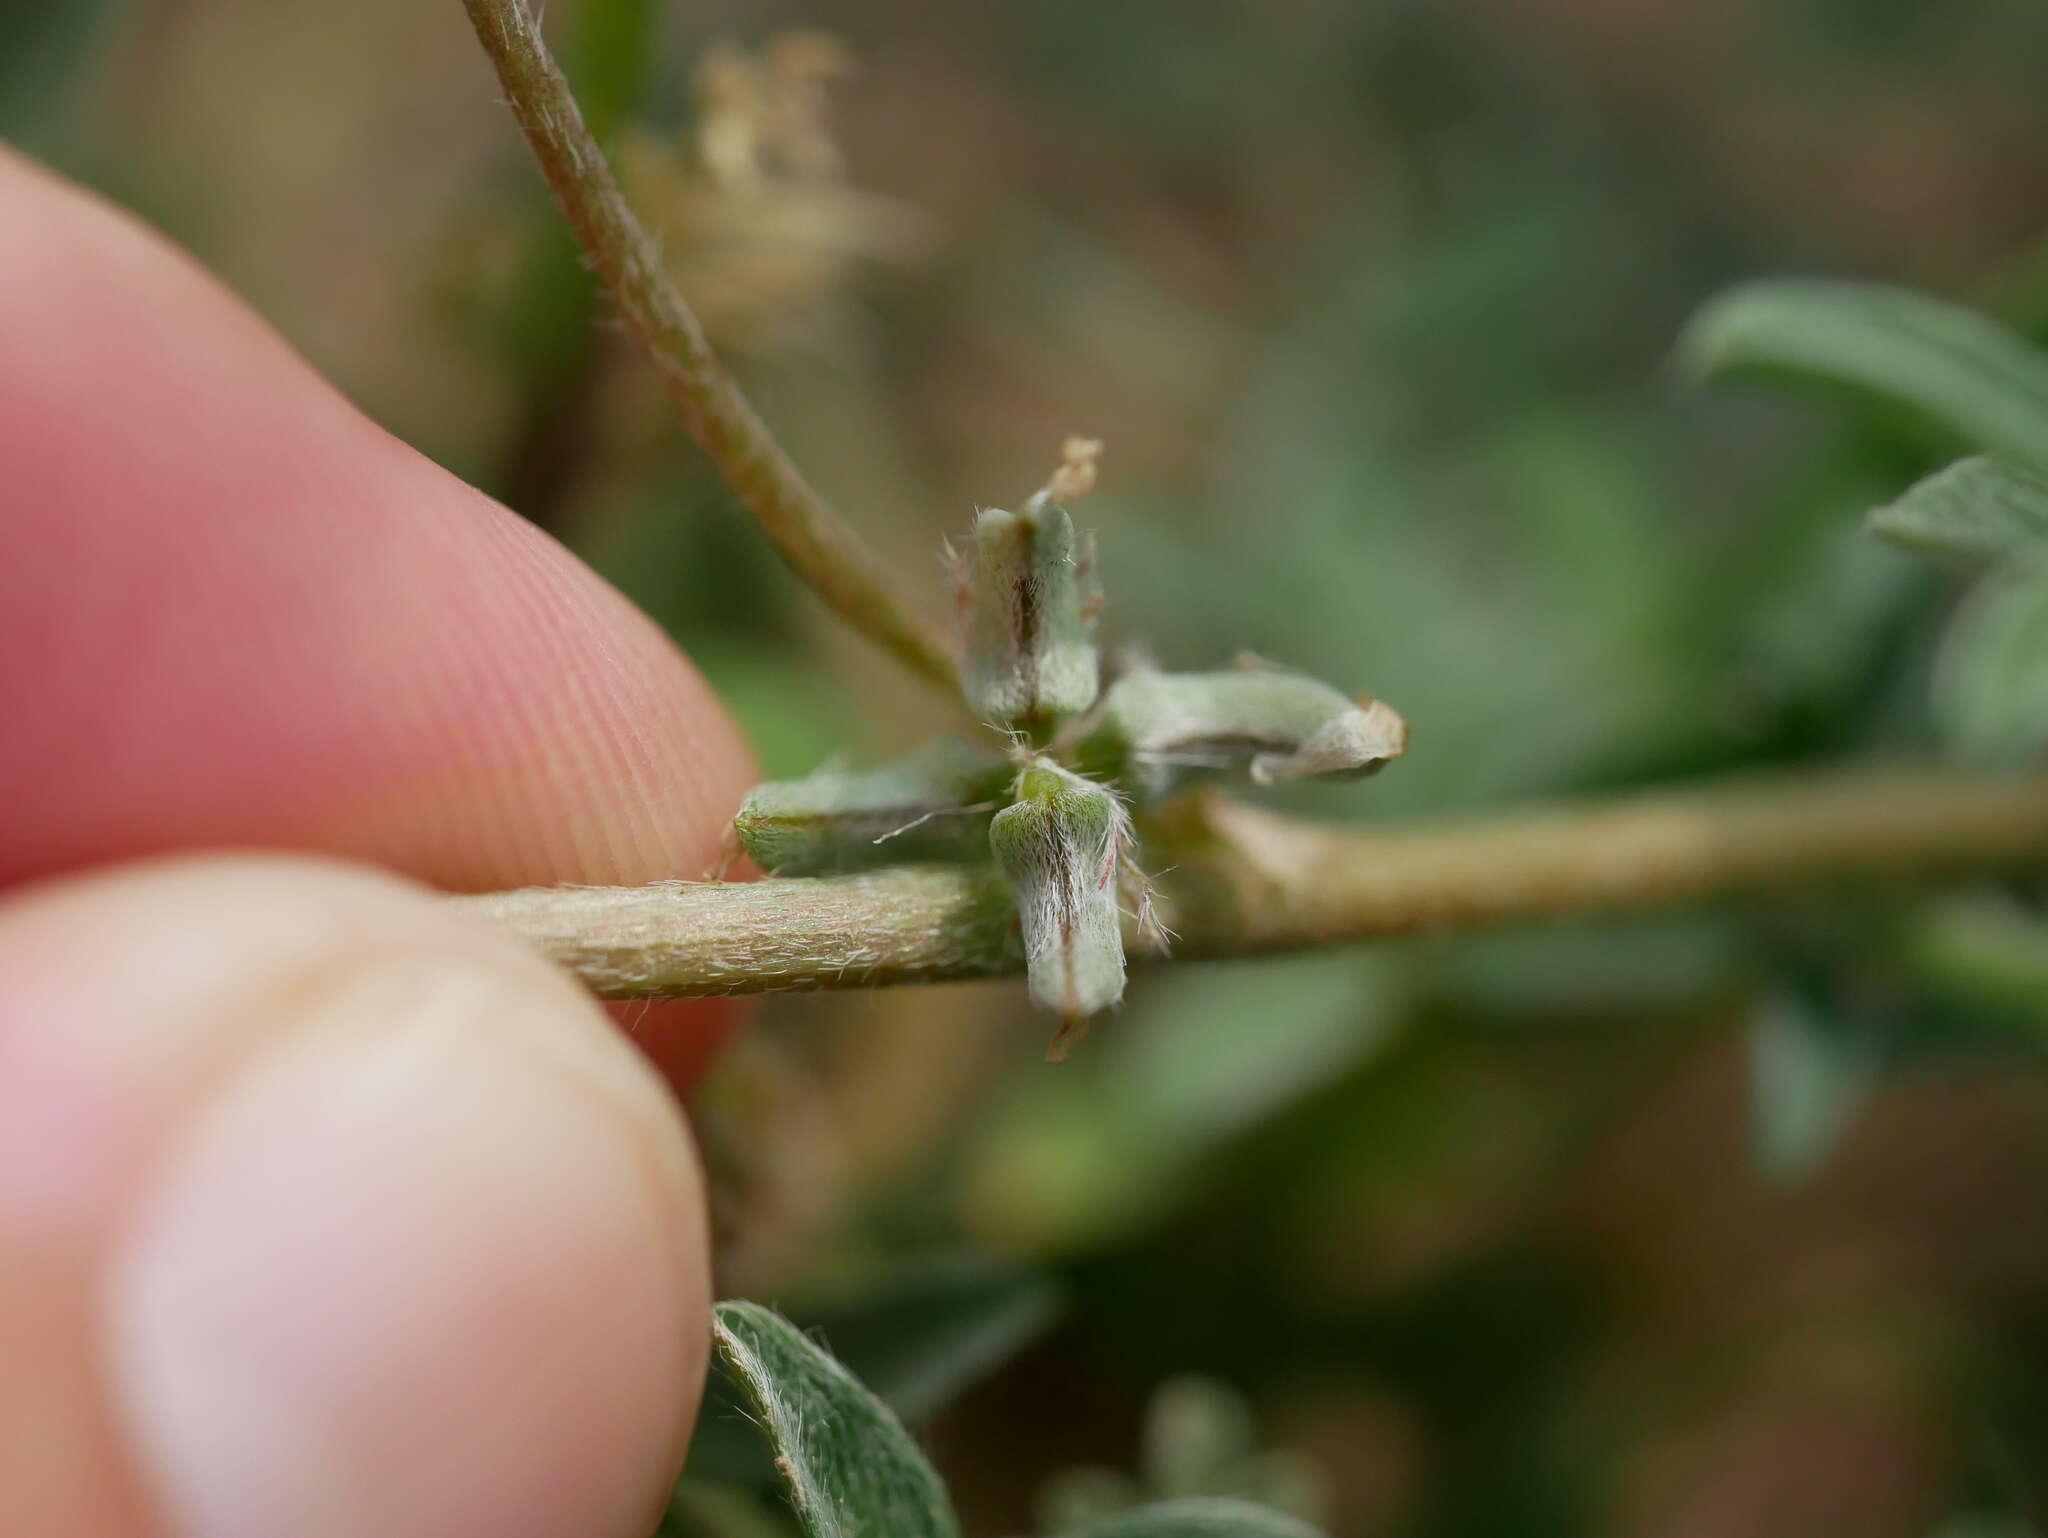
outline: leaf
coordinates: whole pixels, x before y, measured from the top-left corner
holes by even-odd
[[[1898,288],[1866,283],[1787,279],[1747,284],[1710,302],[1689,323],[1679,343],[1679,359],[1689,372],[1704,379],[1753,372],[1848,388],[1896,403],[1941,424],[1970,443],[2037,470],[2048,471],[2048,357],[1977,312]]]
[[[991,797],[1002,792],[1013,772],[1006,762],[981,752],[960,737],[938,737],[901,758],[859,771],[824,768],[802,779],[766,782],[753,788],[734,819],[734,827],[750,859],[778,876],[829,874],[918,861],[972,862],[986,859]]]
[[[1105,693],[1102,724],[1079,748],[1080,758],[1152,797],[1164,796],[1204,772],[1235,771],[1262,785],[1299,778],[1358,778],[1375,772],[1404,751],[1408,726],[1398,714],[1380,700],[1356,700],[1309,675],[1253,664],[1206,673],[1176,673],[1141,667],[1125,674]]]
[[[1084,1530],[1084,1538],[1322,1538],[1319,1530],[1295,1518],[1250,1502],[1228,1498],[1196,1498],[1162,1502],[1134,1509]]]
[[[1952,621],[1942,643],[1933,678],[1933,712],[1947,740],[1966,759],[1991,764],[2013,764],[2033,758],[2048,741],[2048,564],[2037,562],[2002,570],[1978,585]]]
[[[958,1523],[940,1479],[893,1414],[838,1363],[780,1316],[753,1303],[724,1301],[714,1309],[714,1343],[722,1366],[740,1385],[772,1447],[793,1506],[808,1538],[852,1538],[886,1534],[890,1538],[958,1538]]]
[[[807,1336],[826,1342],[837,1360],[903,1420],[915,1422],[941,1408],[966,1387],[995,1369],[1050,1325],[1062,1304],[1059,1289],[1045,1273],[978,1256],[960,1256],[905,1267],[856,1296],[790,1308],[790,1316]],[[689,1453],[688,1470],[702,1480],[766,1488],[776,1476],[729,1377],[716,1374],[708,1384]]]
[[[987,1375],[1048,1328],[1060,1312],[1060,1292],[1044,1274],[1000,1262],[968,1257],[928,1264],[846,1303],[807,1310],[804,1317],[812,1330],[898,1415],[913,1422],[938,1410],[969,1385]]]
[[[1191,1374],[1170,1380],[1156,1389],[1147,1413],[1145,1472],[1150,1487],[1167,1496],[1190,1496],[1211,1490],[1210,1481],[1253,1458],[1258,1450],[1257,1429],[1248,1403],[1226,1384]]]
[[[1915,980],[1951,1009],[1979,1011],[1995,1020],[2019,1027],[2037,1041],[2048,1041],[2048,921],[2006,894],[1984,892],[1930,901],[1922,905],[1904,936],[1903,959]]]
[[[1749,1030],[1752,1154],[1760,1171],[1778,1180],[1795,1181],[1813,1173],[1825,1161],[1878,1079],[1879,1063],[1870,1045],[1822,1016],[1817,1007],[1792,994],[1784,992],[1768,1000],[1757,1012]]]
[[[990,508],[979,513],[974,536],[974,568],[970,605],[970,635],[962,667],[963,691],[980,718],[1002,726],[1015,725],[1042,734],[1053,724],[1094,704],[1101,672],[1083,583],[1088,564],[1079,554],[1069,513],[1056,504],[1035,496],[1020,514]]]
[[[1034,1002],[1062,1016],[1063,1026],[1048,1055],[1057,1059],[1091,1016],[1121,1001],[1126,976],[1119,903],[1120,864],[1130,841],[1129,815],[1115,794],[1041,756],[1018,777],[1016,803],[996,815],[989,831],[996,864],[1015,895],[1025,948],[1029,991]]]
[[[2002,559],[2032,553],[2048,553],[2048,478],[1986,457],[1973,455],[1921,480],[1895,501],[1869,514],[1869,530],[1904,549],[1971,571],[1981,570]]]
[[[68,0],[64,3],[0,6],[0,117],[0,131],[15,137],[33,135],[55,115],[54,109],[94,51],[110,38],[124,8],[114,0]]]

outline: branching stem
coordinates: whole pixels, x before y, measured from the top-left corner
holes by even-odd
[[[704,452],[792,569],[854,628],[924,677],[951,693],[957,690],[954,656],[942,633],[901,602],[869,550],[801,475],[713,351],[698,321],[665,272],[656,243],[629,207],[523,0],[464,0],[465,7],[532,150],[581,247]]]
[[[1605,805],[1528,811],[1467,823],[1366,831],[1311,825],[1216,801],[1148,837],[1151,859],[1174,867],[1163,883],[1179,957],[1243,955],[1588,912],[1608,912],[1849,880],[1898,882],[2048,867],[2048,774],[1996,779],[1930,769],[1888,769],[1745,779],[1699,789],[1641,795]],[[994,878],[943,867],[905,867],[848,877],[610,888],[542,888],[451,899],[506,926],[609,998],[631,998],[851,987],[1000,975],[1023,969],[1010,904]]]

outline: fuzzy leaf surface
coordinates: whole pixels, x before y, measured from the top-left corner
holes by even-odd
[[[1872,283],[1788,279],[1746,284],[1711,302],[1692,319],[1680,341],[1680,359],[1690,372],[1705,379],[1750,372],[1850,390],[1895,404],[1942,425],[1968,443],[2048,474],[2048,356],[1978,312],[1906,290]]]
[[[751,1302],[723,1302],[714,1310],[714,1343],[721,1366],[738,1382],[775,1454],[776,1464],[807,1538],[840,1538],[884,1534],[892,1538],[959,1538],[958,1523],[942,1482],[895,1416],[834,1359],[780,1316]]]

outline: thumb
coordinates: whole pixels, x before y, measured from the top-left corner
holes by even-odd
[[[164,861],[20,891],[0,905],[0,1362],[0,1533],[236,1537],[644,1534],[682,1455],[704,1370],[707,1284],[700,1182],[673,1104],[594,1004],[545,965],[395,879],[312,858],[242,857]]]

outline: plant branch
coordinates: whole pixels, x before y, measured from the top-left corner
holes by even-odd
[[[1602,805],[1526,811],[1478,821],[1378,830],[1319,827],[1216,800],[1191,805],[1147,841],[1155,860],[1175,862],[1163,885],[1179,957],[1245,955],[1571,914],[1621,910],[1847,880],[1911,881],[2048,866],[2048,773],[2001,779],[1929,769],[1887,769],[1746,779],[1690,790],[1645,794]],[[633,998],[869,986],[1008,974],[1023,970],[1010,902],[993,876],[929,865],[834,878],[532,889],[451,899],[513,930],[607,998]]]
[[[951,693],[958,691],[953,653],[940,631],[899,600],[872,554],[801,475],[713,351],[698,321],[665,272],[657,244],[629,207],[523,0],[464,0],[465,7],[532,150],[580,245],[706,455],[794,571],[854,628],[915,671]]]

